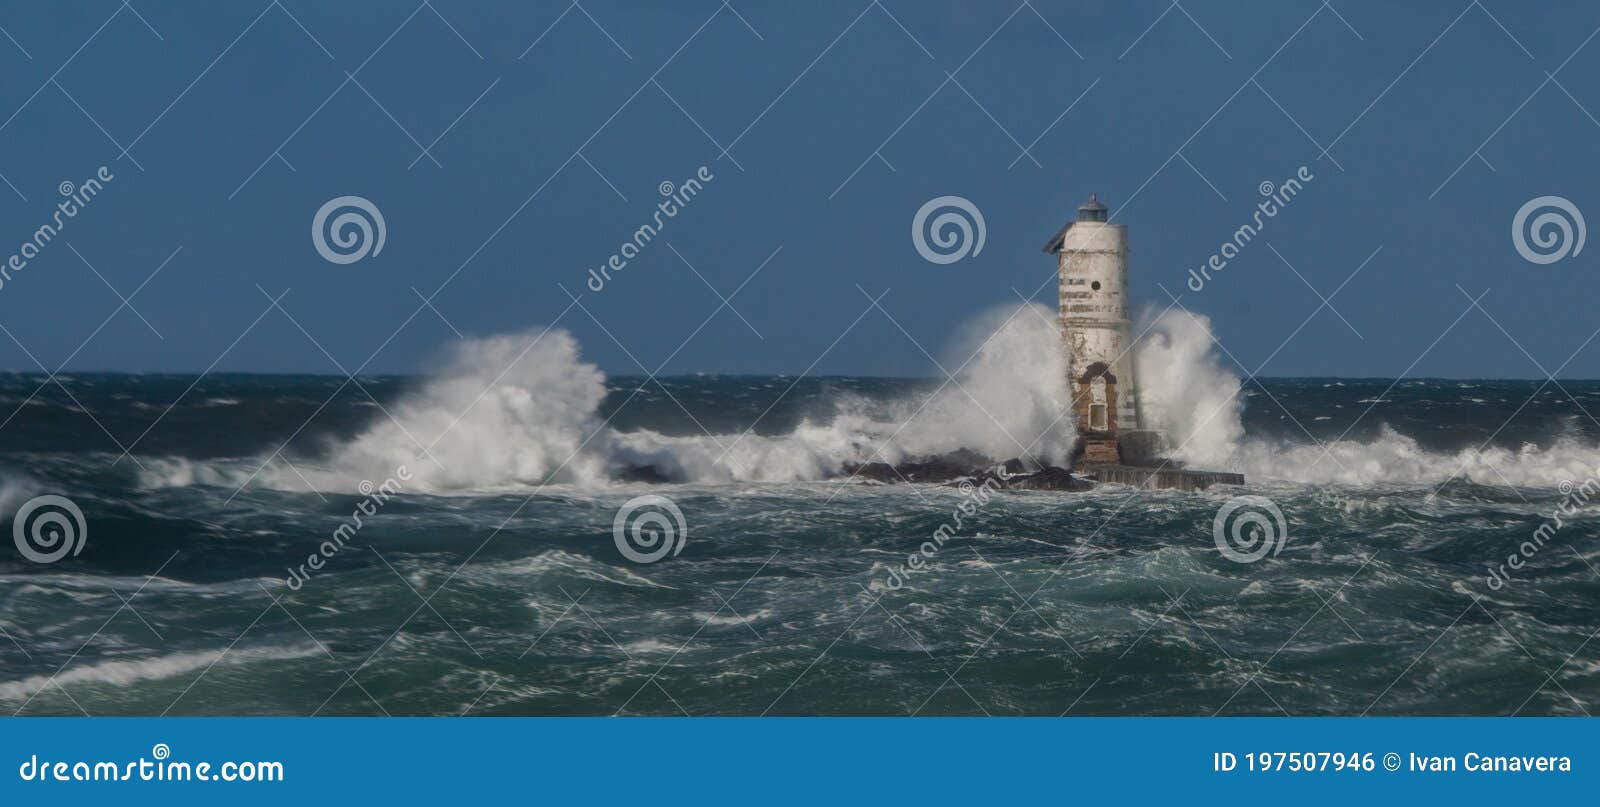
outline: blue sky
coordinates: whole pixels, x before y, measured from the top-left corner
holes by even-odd
[[[1172,300],[1211,317],[1226,352],[1262,375],[1542,377],[1539,365],[1568,377],[1600,377],[1599,318],[1600,246],[1543,266],[1518,257],[1510,222],[1528,199],[1555,194],[1600,217],[1599,9],[1580,3],[1204,2],[857,2],[508,3],[106,2],[8,4],[0,16],[0,260],[51,218],[62,181],[81,183],[105,164],[115,180],[0,290],[0,368],[152,372],[413,372],[455,338],[559,325],[577,334],[587,357],[609,372],[936,375],[931,360],[970,317],[1023,296],[1054,306],[1053,262],[1039,247],[1093,190],[1131,230],[1134,298],[1163,307]],[[926,200],[950,194],[971,199],[986,220],[984,250],[947,266],[923,261],[910,239],[910,219]],[[373,200],[386,221],[383,252],[343,266],[323,260],[311,242],[311,218],[326,200],[350,194]],[[1262,181],[1281,182],[1304,165],[1317,178],[1199,294],[1183,281],[1252,215]],[[679,184],[703,166],[716,178],[598,295],[583,281],[653,215],[663,180]]]

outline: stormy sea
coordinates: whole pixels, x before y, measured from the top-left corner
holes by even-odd
[[[0,709],[23,715],[1584,715],[1600,702],[1600,520],[1589,497],[1600,496],[1600,383],[1562,380],[1248,379],[1214,352],[1204,319],[1169,315],[1137,324],[1142,415],[1166,432],[1173,463],[1245,474],[1246,484],[1183,493],[1104,484],[1085,491],[1021,489],[1004,480],[905,481],[852,472],[870,461],[898,467],[949,455],[1042,468],[1070,464],[1076,442],[1052,311],[1023,306],[993,313],[952,339],[940,378],[604,376],[559,328],[456,342],[431,371],[413,376],[123,375],[0,374],[0,514],[14,529],[0,558]]]

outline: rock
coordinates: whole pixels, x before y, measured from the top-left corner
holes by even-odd
[[[654,484],[664,484],[673,481],[663,474],[653,464],[644,466],[631,466],[623,470],[619,475],[619,481]]]
[[[888,483],[902,483],[906,482],[927,483],[947,482],[974,476],[989,461],[985,458],[973,452],[963,449],[951,453],[923,458],[895,465],[882,462],[873,462],[861,464],[847,464],[844,468],[845,474],[869,480]]]
[[[846,465],[843,469],[846,474],[861,482],[884,484],[899,484],[910,483],[955,485],[965,483],[980,486],[993,479],[992,487],[1004,490],[1036,490],[1083,491],[1093,489],[1095,482],[1091,479],[1073,475],[1068,469],[1051,466],[1032,470],[1019,459],[996,463],[974,452],[964,449],[946,454],[919,458],[897,464],[874,462]],[[669,483],[674,481],[653,464],[627,467],[618,475],[621,481],[655,484]]]
[[[1094,488],[1093,481],[1072,474],[1068,469],[1052,466],[1030,471],[1021,460],[1013,459],[997,464],[971,451],[960,451],[898,464],[876,462],[846,466],[844,470],[859,479],[882,483],[934,483],[983,485],[992,480],[1000,489],[1031,490],[1084,491]],[[1004,469],[1004,477],[999,476],[998,469]]]
[[[898,483],[904,481],[893,466],[882,462],[873,462],[862,464],[848,464],[843,468],[847,474],[859,480],[883,483]]]
[[[1006,489],[1023,490],[1087,491],[1096,487],[1092,481],[1074,475],[1066,469],[1050,466],[1030,474],[1019,474],[1002,481],[1001,485]]]

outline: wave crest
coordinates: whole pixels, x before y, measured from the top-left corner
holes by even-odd
[[[269,462],[254,475],[256,483],[273,489],[350,491],[358,481],[388,478],[403,464],[414,477],[405,489],[431,492],[488,491],[554,483],[600,485],[646,467],[659,477],[682,482],[794,482],[836,477],[848,464],[874,461],[898,462],[966,449],[996,460],[1025,456],[1056,466],[1069,462],[1076,435],[1068,410],[1067,359],[1049,311],[1034,304],[992,310],[963,330],[945,365],[953,373],[933,393],[880,405],[849,397],[836,400],[828,422],[805,421],[785,435],[735,434],[671,436],[647,429],[619,432],[598,416],[607,391],[603,372],[581,359],[577,340],[563,329],[463,341],[450,352],[442,370],[380,414],[365,431],[330,448],[321,461]],[[147,475],[148,486],[245,483],[237,463],[200,463],[176,458]]]

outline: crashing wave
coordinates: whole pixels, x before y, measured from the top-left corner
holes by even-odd
[[[1021,457],[1030,468],[1069,465],[1077,437],[1068,404],[1068,359],[1051,312],[1033,304],[991,310],[962,331],[943,366],[953,370],[934,391],[886,403],[841,395],[827,418],[806,419],[785,434],[730,433],[681,436],[645,429],[619,431],[599,414],[606,395],[605,374],[581,358],[577,339],[561,329],[462,341],[449,353],[440,372],[378,414],[367,429],[312,460],[242,459],[211,461],[154,458],[145,462],[147,486],[260,486],[275,490],[350,492],[362,481],[386,478],[404,464],[416,477],[409,490],[445,494],[515,490],[550,483],[597,487],[620,481],[711,483],[800,482],[852,475],[857,469],[974,456],[997,462]],[[1171,311],[1144,320],[1135,356],[1143,412],[1153,427],[1166,431],[1173,458],[1193,467],[1241,472],[1253,481],[1307,484],[1443,484],[1455,477],[1486,485],[1551,486],[1554,480],[1580,480],[1600,473],[1600,448],[1572,436],[1548,446],[1431,451],[1385,425],[1370,442],[1293,443],[1248,436],[1244,430],[1242,381],[1216,358],[1209,320],[1189,312]]]

